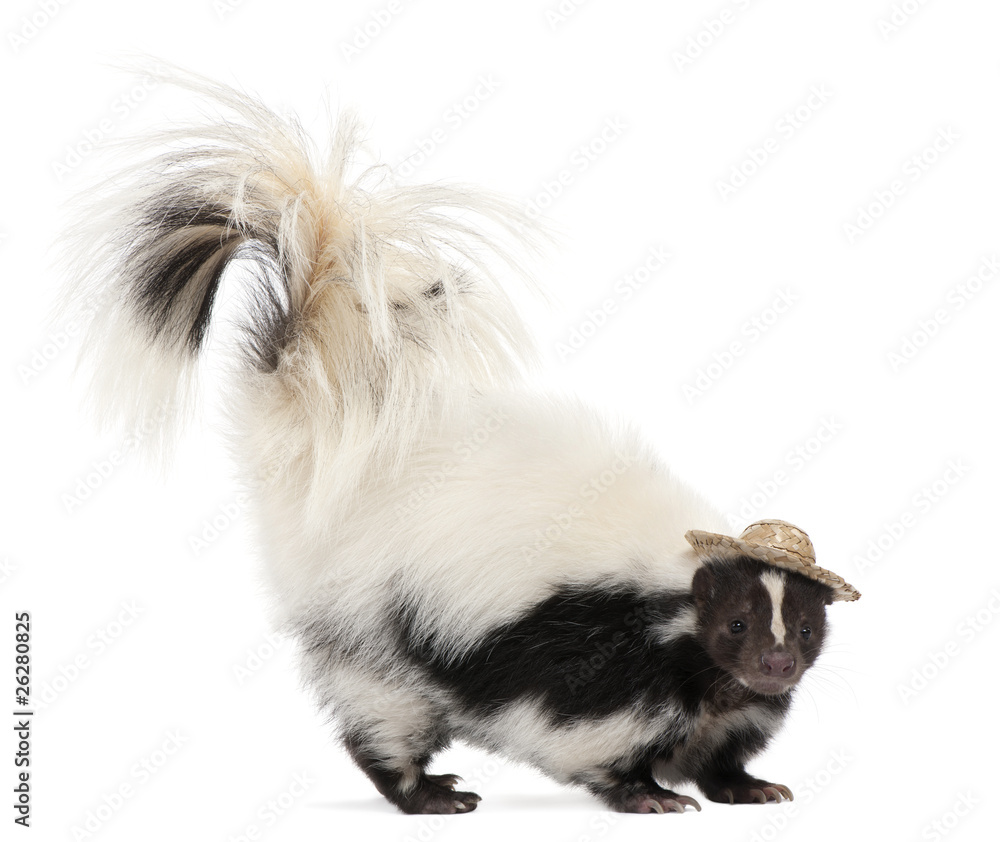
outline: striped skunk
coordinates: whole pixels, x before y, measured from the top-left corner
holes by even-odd
[[[563,783],[586,787],[613,810],[681,813],[698,802],[665,787],[690,780],[712,801],[744,803],[792,798],[788,788],[747,775],[745,762],[762,750],[787,713],[792,689],[823,647],[826,605],[848,592],[787,564],[779,544],[736,540],[699,542],[692,528],[725,531],[724,517],[671,474],[637,432],[603,418],[577,400],[537,393],[526,384],[531,343],[501,277],[523,274],[523,254],[538,245],[529,220],[515,205],[490,193],[445,185],[405,186],[385,166],[359,166],[361,131],[351,115],[338,118],[328,150],[313,145],[298,123],[223,85],[171,71],[162,77],[215,103],[219,121],[167,131],[139,144],[148,156],[94,193],[77,237],[68,306],[89,314],[81,355],[101,418],[129,429],[159,418],[155,449],[168,450],[190,407],[223,276],[230,270],[248,290],[236,339],[239,359],[225,393],[229,440],[242,483],[248,488],[278,620],[300,645],[304,674],[320,705],[338,724],[343,745],[383,796],[405,813],[454,813],[475,810],[480,796],[456,789],[458,776],[427,771],[435,754],[457,739],[527,764]]]

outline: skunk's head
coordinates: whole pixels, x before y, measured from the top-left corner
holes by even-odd
[[[695,574],[692,589],[698,616],[698,638],[715,664],[751,690],[766,695],[777,695],[791,690],[819,654],[825,636],[825,608],[834,600],[832,588],[803,576],[746,557],[733,559],[707,561]]]

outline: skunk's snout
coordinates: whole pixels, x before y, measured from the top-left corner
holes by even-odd
[[[761,659],[761,672],[770,677],[783,678],[791,677],[794,673],[796,661],[794,657],[789,653],[785,651],[770,651],[762,654]]]

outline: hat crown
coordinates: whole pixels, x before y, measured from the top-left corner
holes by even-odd
[[[749,525],[740,535],[740,539],[748,543],[763,546],[782,551],[808,565],[815,564],[816,556],[814,547],[807,533],[790,523],[780,520],[773,519],[758,521]]]

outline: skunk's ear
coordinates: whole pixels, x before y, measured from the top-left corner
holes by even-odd
[[[696,572],[692,584],[692,592],[697,608],[701,611],[709,601],[713,595],[715,584],[715,578],[713,573],[706,566],[702,566]]]

